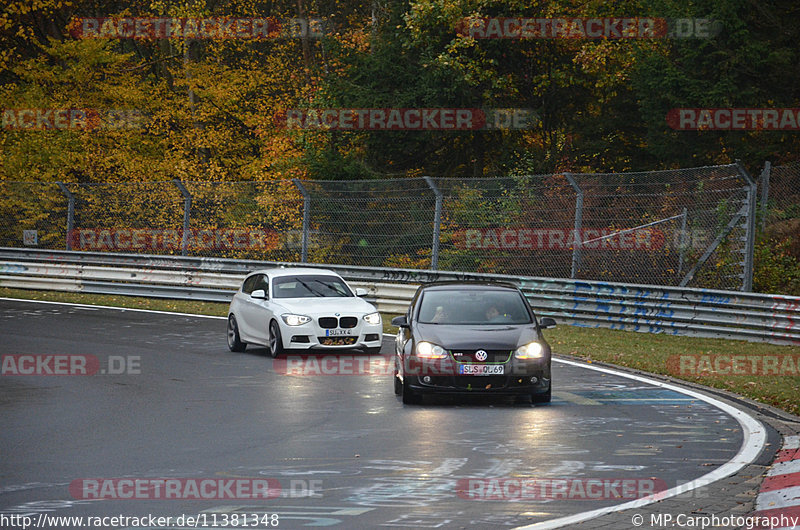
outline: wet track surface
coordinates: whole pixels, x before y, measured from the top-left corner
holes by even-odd
[[[738,422],[718,409],[683,394],[583,368],[553,363],[554,395],[552,404],[538,406],[515,404],[513,400],[476,398],[428,398],[422,406],[402,406],[388,375],[289,376],[280,374],[262,348],[231,354],[225,345],[225,320],[0,300],[0,354],[94,355],[105,368],[109,357],[138,360],[140,373],[81,376],[0,376],[0,514],[168,516],[206,514],[206,522],[229,520],[233,514],[279,514],[279,529],[329,525],[344,528],[405,527],[513,527],[624,502],[618,499],[587,499],[578,492],[544,498],[494,490],[492,480],[478,483],[495,495],[489,500],[474,500],[463,489],[470,479],[496,479],[494,486],[515,478],[594,479],[656,479],[668,488],[702,476],[735,455],[743,439]],[[84,499],[69,486],[79,479],[238,478],[275,480],[282,488],[273,499]],[[386,338],[382,354],[389,354],[393,344]]]

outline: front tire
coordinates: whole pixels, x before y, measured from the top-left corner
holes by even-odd
[[[546,392],[542,393],[535,393],[531,395],[531,402],[535,404],[547,403],[551,403],[552,387],[551,385]]]
[[[422,395],[418,393],[411,389],[408,383],[408,378],[405,376],[402,385],[402,399],[403,403],[409,405],[414,405],[422,403]]]
[[[241,341],[235,317],[232,313],[228,318],[227,333],[227,341],[230,351],[235,352],[244,352],[246,348],[247,344]]]
[[[270,324],[269,331],[270,331],[269,340],[269,353],[272,358],[276,358],[285,352],[283,345],[280,328],[277,322],[273,320]]]

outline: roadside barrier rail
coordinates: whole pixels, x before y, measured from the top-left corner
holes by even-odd
[[[559,322],[584,327],[598,327],[632,331],[800,345],[800,297],[727,291],[537,277],[522,277],[490,274],[318,264],[306,264],[196,257],[92,252],[57,251],[34,249],[0,248],[0,286],[16,288],[228,302],[248,271],[278,266],[295,267],[318,267],[335,271],[354,286],[369,289],[368,297],[382,312],[399,313],[405,312],[418,284],[436,281],[503,281],[513,283],[521,288],[538,315],[555,317]]]

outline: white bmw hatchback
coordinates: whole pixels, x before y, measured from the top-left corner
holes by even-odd
[[[312,350],[360,349],[370,353],[379,353],[382,341],[382,319],[375,307],[360,297],[367,293],[364,289],[352,290],[338,274],[329,270],[305,268],[276,268],[256,271],[248,274],[231,302],[228,319],[227,340],[230,351],[242,352],[250,344],[266,346],[273,358],[290,350]]]

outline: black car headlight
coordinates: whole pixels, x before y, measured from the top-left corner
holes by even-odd
[[[543,347],[541,343],[537,342],[533,342],[526,344],[519,347],[515,350],[515,358],[523,360],[535,359],[539,359],[543,357]]]
[[[440,346],[426,341],[422,341],[418,343],[417,342],[416,351],[417,356],[421,358],[434,359],[439,359],[447,357],[447,351]]]

